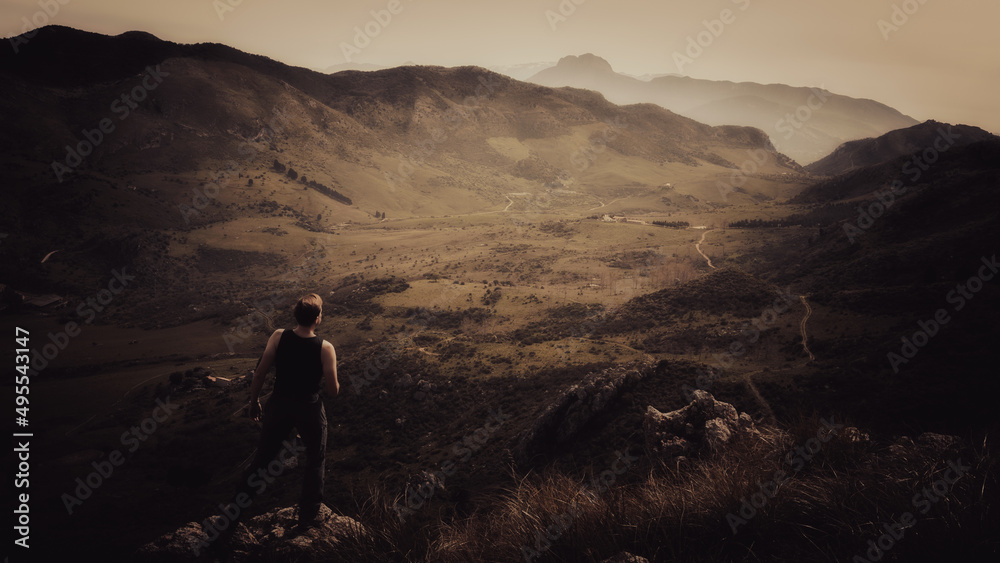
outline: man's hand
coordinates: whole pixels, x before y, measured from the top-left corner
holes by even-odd
[[[262,409],[259,400],[251,401],[248,408],[248,416],[256,422],[259,421]]]

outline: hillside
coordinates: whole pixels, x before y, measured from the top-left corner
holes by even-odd
[[[807,166],[806,170],[816,175],[835,176],[863,168],[880,164],[902,157],[926,151],[955,148],[994,138],[995,136],[977,127],[961,125],[954,126],[931,120],[915,126],[890,132],[876,138],[867,138],[845,143],[827,156]]]
[[[893,130],[914,125],[916,121],[883,104],[870,100],[852,98],[818,89],[788,86],[780,84],[735,83],[727,81],[715,81],[668,75],[645,81],[615,72],[607,61],[591,54],[565,57],[554,67],[540,71],[529,80],[550,87],[568,86],[599,91],[612,102],[623,104],[646,102],[657,104],[679,114],[712,125],[730,124],[756,127],[766,132],[777,149],[802,164],[811,163],[827,155],[845,141],[874,136]]]
[[[278,231],[281,216],[305,233],[332,232],[344,225],[414,217],[503,213],[525,217],[548,212],[584,213],[618,201],[604,212],[627,209],[664,213],[713,209],[714,205],[790,197],[803,185],[799,175],[760,130],[744,127],[710,127],[650,104],[616,106],[595,93],[581,90],[556,90],[519,82],[479,68],[402,67],[375,72],[346,71],[329,76],[214,44],[176,45],[137,31],[111,37],[55,26],[44,27],[17,55],[0,54],[0,110],[8,117],[0,137],[7,182],[2,194],[10,223],[19,228],[33,218],[15,252],[21,256],[45,255],[55,240],[93,274],[116,255],[151,257],[134,246],[161,247],[170,236],[195,228],[211,228],[218,236],[249,221],[264,221]],[[51,285],[53,278],[37,271],[37,265],[3,271],[8,282]],[[758,163],[742,189],[729,194],[719,188],[752,155]],[[248,251],[257,247],[228,243],[227,250]]]
[[[237,535],[235,560],[464,561],[848,561],[949,470],[956,459],[970,470],[887,557],[983,560],[997,552],[997,466],[988,437],[997,429],[995,359],[1000,302],[994,245],[1000,231],[1000,139],[950,146],[919,169],[904,134],[864,167],[835,176],[815,177],[776,149],[766,130],[740,125],[707,125],[649,102],[620,106],[593,90],[528,84],[478,67],[403,67],[322,74],[215,44],[177,45],[137,31],[113,37],[46,26],[13,57],[0,51],[0,254],[0,316],[30,334],[31,423],[38,442],[32,452],[32,539],[48,559],[176,560],[191,556],[206,521],[229,497],[261,434],[246,409],[252,371],[274,330],[296,326],[291,305],[307,292],[323,297],[323,317],[315,332],[336,346],[340,394],[322,393],[328,420],[324,500],[334,516],[322,527],[293,538],[290,529],[304,471],[299,458],[285,458]],[[738,100],[751,107],[797,107],[803,91],[769,87],[774,103],[754,94]],[[848,129],[857,115],[892,116],[886,107],[845,100]],[[92,491],[87,484],[120,453],[124,461]],[[614,72],[594,56],[567,63]],[[266,377],[262,401],[272,394],[274,377]]]

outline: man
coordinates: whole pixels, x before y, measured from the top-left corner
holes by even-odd
[[[327,431],[327,422],[324,405],[319,396],[321,384],[332,398],[340,393],[336,365],[336,353],[333,345],[317,336],[315,330],[322,320],[322,299],[316,294],[309,294],[298,300],[293,311],[297,326],[292,330],[278,329],[271,335],[253,376],[250,393],[249,414],[255,421],[263,419],[260,440],[254,460],[244,474],[234,499],[251,499],[273,480],[276,459],[284,460],[295,454],[289,450],[287,439],[291,430],[296,428],[304,443],[307,459],[299,508],[298,533],[316,525],[323,493]],[[263,409],[258,398],[271,365],[276,367],[274,390]],[[234,532],[243,510],[226,528],[230,534]]]

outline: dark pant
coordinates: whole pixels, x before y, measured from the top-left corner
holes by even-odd
[[[287,439],[292,429],[296,428],[303,441],[307,460],[304,475],[299,514],[300,521],[307,521],[316,517],[322,502],[325,470],[325,459],[327,436],[327,421],[323,401],[316,397],[315,401],[272,396],[263,408],[261,436],[255,458],[241,479],[237,494],[246,493],[251,498],[266,489],[268,483],[286,470],[283,461],[298,453]]]

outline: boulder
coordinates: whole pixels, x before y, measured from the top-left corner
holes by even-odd
[[[692,402],[681,409],[666,413],[662,413],[652,406],[648,406],[644,422],[644,429],[647,454],[656,459],[667,460],[680,457],[694,457],[707,453],[719,453],[737,441],[762,438],[749,415],[745,413],[740,413],[730,404],[716,400],[711,394],[702,390],[695,390]]]
[[[297,524],[297,508],[288,507],[254,517],[248,523],[239,523],[231,541],[231,560],[236,562],[266,559],[280,561],[308,561],[325,559],[322,554],[333,552],[346,537],[369,537],[369,532],[359,523],[351,518],[333,513],[329,507],[322,505],[319,515],[320,523],[315,527],[298,534],[293,532]],[[212,554],[204,542],[209,536],[200,523],[191,522],[174,531],[164,535],[139,549],[134,558],[145,561],[212,561]]]
[[[652,372],[652,365],[642,364],[634,366],[615,366],[599,372],[588,374],[583,381],[572,386],[558,396],[542,413],[522,436],[515,447],[514,453],[518,464],[529,465],[534,457],[552,447],[568,444],[575,439],[581,428],[596,416],[606,411],[625,389],[629,388]]]

